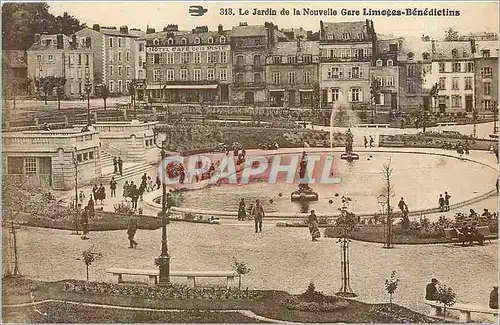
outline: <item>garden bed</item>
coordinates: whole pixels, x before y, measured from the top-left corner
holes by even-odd
[[[380,147],[399,147],[404,146],[404,147],[427,148],[434,148],[443,149],[446,145],[455,147],[459,142],[462,144],[467,143],[470,150],[490,150],[490,146],[496,146],[497,140],[477,139],[461,135],[451,136],[447,134],[434,132],[433,132],[423,134],[413,135],[403,134],[405,135],[380,135]]]

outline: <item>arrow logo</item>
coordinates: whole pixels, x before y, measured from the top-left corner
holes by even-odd
[[[189,12],[191,16],[203,16],[207,11],[208,13],[208,9],[203,8],[202,6],[197,5],[195,6],[190,6],[189,11]]]

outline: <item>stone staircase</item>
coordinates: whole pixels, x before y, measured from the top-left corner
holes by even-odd
[[[101,157],[102,175],[99,180],[101,182],[104,184],[109,183],[109,182],[113,176],[116,181],[133,178],[135,177],[140,178],[144,172],[148,173],[152,171],[156,166],[143,162],[144,163],[131,163],[125,162],[123,166],[123,175],[121,176],[118,174],[114,174],[113,156],[107,152],[101,150]]]
[[[113,156],[107,152],[101,150],[100,155],[101,153],[101,166],[102,168],[111,167],[109,166],[113,167]]]

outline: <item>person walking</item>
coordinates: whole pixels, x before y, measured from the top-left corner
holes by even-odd
[[[369,139],[370,137],[369,144],[370,148],[374,147],[374,140],[372,136],[370,134]]]
[[[314,210],[311,210],[308,219],[308,225],[309,229],[312,239],[312,241],[318,241],[317,238],[320,238],[321,235],[320,234],[318,224],[318,220]]]
[[[117,174],[118,170],[118,162],[116,157],[113,157],[113,164],[114,170],[114,174]]]
[[[128,226],[127,233],[129,241],[129,248],[136,248],[138,244],[134,239],[137,229],[137,220],[133,214],[131,213],[130,212],[130,217],[128,222]]]
[[[129,198],[130,186],[127,180],[126,180],[123,186],[123,192],[122,196],[124,197],[125,201],[127,201],[128,196]]]
[[[239,203],[238,214],[238,220],[245,220],[246,218],[246,205],[244,201],[244,197],[243,199],[242,197]]]
[[[132,207],[133,209],[137,209],[137,203],[139,196],[139,190],[138,190],[136,185],[134,184],[135,185],[131,185],[130,193],[132,200]]]
[[[119,157],[117,163],[118,163],[118,167],[120,176],[123,176],[123,159],[122,161],[121,157]]]
[[[110,192],[110,197],[116,197],[116,189],[117,183],[113,176],[110,182],[110,188],[111,194]]]
[[[262,232],[262,228],[263,216],[265,215],[264,210],[261,204],[259,199],[258,198],[252,208],[251,214],[254,218],[255,226],[255,233]]]
[[[445,192],[444,200],[445,210],[445,211],[449,211],[450,209],[449,204],[450,206],[450,201],[449,201],[451,197],[448,193],[449,192]]]
[[[364,147],[367,148],[368,142],[367,138],[368,137],[364,136]]]
[[[101,205],[103,205],[103,199],[104,201],[106,197],[105,190],[104,186],[103,186],[101,182],[99,189],[98,190],[98,197],[101,202]]]
[[[81,238],[82,240],[86,240],[90,238],[87,236],[89,232],[89,215],[90,213],[89,208],[87,205],[84,209],[84,210],[81,217],[81,223],[83,228],[83,232]]]
[[[89,218],[91,218],[95,217],[95,205],[94,201],[92,197],[90,197],[88,203],[86,207],[88,208],[88,214]]]

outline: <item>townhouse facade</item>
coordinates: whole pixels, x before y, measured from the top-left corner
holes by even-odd
[[[129,30],[127,26],[122,26],[118,29],[115,27],[103,27],[96,24],[91,28],[84,28],[76,33],[78,38],[91,39],[91,48],[94,54],[94,77],[97,89],[105,84],[111,94],[122,95],[128,95],[132,80],[137,78],[136,73],[137,56],[141,49],[136,42],[144,33],[136,29]]]
[[[376,104],[376,109],[389,111],[390,110],[397,110],[399,103],[399,77],[398,52],[400,41],[400,39],[393,39],[391,40],[381,40],[377,41],[377,50],[374,54],[372,59],[371,74],[371,83],[374,79],[377,80],[380,86],[380,93],[378,98],[372,99],[372,104]]]
[[[319,51],[320,102],[322,108],[330,108],[334,106],[356,109],[368,108],[370,100],[370,69],[373,52],[376,47],[376,35],[372,20],[340,23],[327,23],[320,20]]]
[[[318,76],[319,50],[319,45],[317,41],[305,41],[300,35],[295,41],[285,42],[278,42],[271,50],[266,59],[266,77],[268,96],[268,105],[272,107],[289,107],[314,108],[319,99],[319,80]]]
[[[209,31],[207,26],[200,26],[189,32],[179,32],[176,25],[170,25],[170,29],[163,32],[146,34],[146,96],[148,101],[163,101],[177,103],[230,103],[231,99],[230,85],[232,80],[231,63],[230,31],[225,31],[220,24],[217,31]]]
[[[498,41],[485,40],[487,41],[479,40],[481,41],[472,41],[472,47],[474,50],[475,75],[474,73],[475,85],[475,106],[478,111],[486,112],[489,111],[498,110],[498,53]]]
[[[66,78],[62,96],[68,98],[77,98],[86,92],[84,89],[87,82],[95,86],[93,71],[94,71],[94,54],[91,47],[91,38],[85,38],[79,41],[75,34],[71,37],[62,34],[46,35],[41,35],[37,34],[35,42],[27,51],[28,76],[33,82],[32,84],[36,92],[43,93],[42,86],[37,82],[46,77]],[[90,95],[95,94],[92,88]]]

